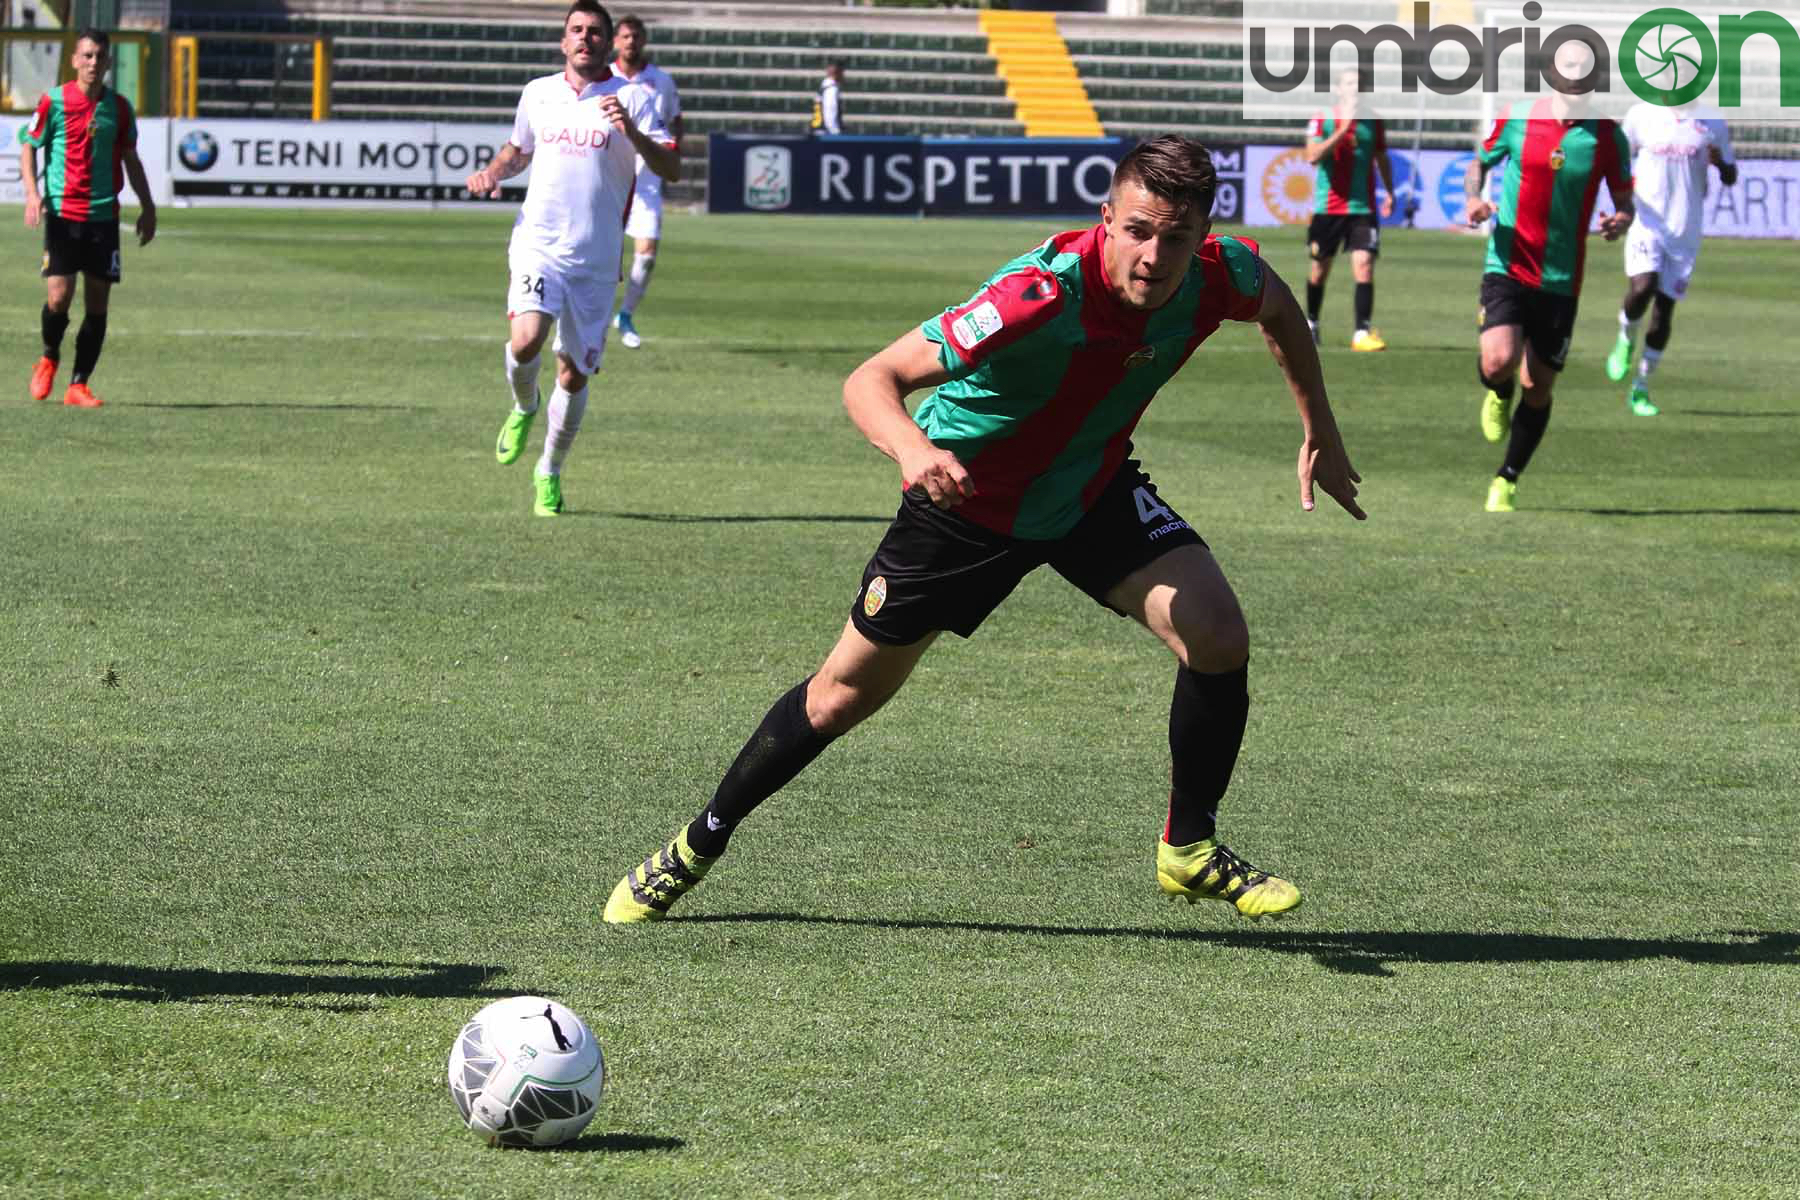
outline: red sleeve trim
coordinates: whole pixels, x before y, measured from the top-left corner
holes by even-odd
[[[946,346],[967,365],[975,366],[1048,323],[1062,310],[1066,295],[1055,275],[1041,268],[1031,267],[1008,274],[990,284],[962,306],[948,310],[939,318],[939,329]]]

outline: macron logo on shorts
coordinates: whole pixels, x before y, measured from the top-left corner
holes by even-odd
[[[955,339],[964,350],[971,349],[1003,327],[1004,322],[998,309],[992,301],[985,301],[956,319],[952,326]]]

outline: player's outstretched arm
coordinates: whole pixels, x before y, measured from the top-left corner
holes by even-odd
[[[1339,143],[1352,134],[1354,122],[1339,122],[1338,126],[1330,135],[1320,138],[1308,137],[1303,152],[1308,164],[1315,165],[1326,154],[1332,152]]]
[[[601,97],[600,108],[612,126],[624,134],[649,168],[666,182],[677,182],[681,175],[681,161],[679,142],[667,143],[658,140],[640,129],[616,94]]]
[[[501,182],[519,174],[529,166],[532,155],[523,151],[511,141],[505,143],[485,167],[471,174],[466,180],[465,187],[471,194],[497,199],[501,194]]]
[[[1598,224],[1604,240],[1609,241],[1615,240],[1626,232],[1635,219],[1635,207],[1631,191],[1627,189],[1614,197],[1615,210],[1600,219]]]
[[[1472,228],[1478,227],[1494,213],[1494,206],[1483,195],[1489,168],[1478,156],[1470,162],[1465,173],[1465,223]]]
[[[1348,459],[1325,392],[1322,372],[1305,315],[1284,281],[1266,263],[1262,306],[1256,317],[1274,359],[1282,371],[1295,398],[1304,430],[1298,462],[1301,504],[1306,511],[1313,511],[1315,483],[1359,521],[1367,518],[1356,499],[1361,478]]]
[[[121,161],[131,186],[139,201],[140,212],[135,224],[135,229],[140,246],[147,245],[154,238],[157,228],[157,210],[145,172],[135,148],[128,148],[121,153]]]
[[[21,178],[24,194],[24,223],[29,228],[36,228],[41,221],[42,203],[37,187],[36,155],[34,146],[28,142],[21,142]]]
[[[908,393],[945,382],[951,374],[940,364],[937,347],[915,327],[857,368],[846,380],[843,390],[844,403],[853,422],[869,442],[899,466],[903,487],[923,486],[935,506],[950,509],[974,494],[974,486],[965,467],[953,453],[936,447],[910,417],[903,402]]]

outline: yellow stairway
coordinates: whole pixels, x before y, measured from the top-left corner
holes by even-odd
[[[990,52],[997,61],[997,72],[1007,83],[1006,95],[1012,100],[1028,137],[1100,137],[1105,132],[1082,84],[1064,41],[1057,30],[1054,13],[985,9],[980,12],[980,25],[989,42]]]

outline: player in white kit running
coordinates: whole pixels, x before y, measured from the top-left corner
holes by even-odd
[[[1673,307],[1685,296],[1701,245],[1708,166],[1717,165],[1723,186],[1734,185],[1738,174],[1725,121],[1690,106],[1681,109],[1640,102],[1629,110],[1621,126],[1633,151],[1633,174],[1638,217],[1625,240],[1624,267],[1628,282],[1619,317],[1620,331],[1605,364],[1610,379],[1622,381],[1629,370],[1636,337],[1647,307],[1651,315],[1642,353],[1627,396],[1628,409],[1638,416],[1655,416],[1659,411],[1649,398],[1648,381],[1659,362],[1671,332]]]
[[[654,265],[661,232],[663,207],[662,180],[643,160],[638,161],[636,191],[624,232],[634,240],[634,255],[615,321],[622,345],[631,350],[639,347],[642,341],[632,318],[647,288]],[[670,132],[678,151],[684,131],[678,89],[669,74],[647,58],[648,35],[643,20],[633,14],[620,18],[613,42],[616,57],[612,68],[615,74],[652,90],[657,95],[662,125]]]
[[[554,517],[562,511],[561,469],[587,406],[587,382],[600,366],[617,281],[625,215],[631,199],[639,157],[664,179],[679,178],[680,158],[659,117],[654,93],[613,75],[607,57],[613,34],[611,18],[596,0],[575,0],[565,18],[561,45],[566,69],[528,82],[522,91],[511,136],[487,166],[469,176],[465,186],[476,195],[499,196],[501,181],[533,168],[509,244],[508,314],[511,326],[504,362],[514,404],[500,432],[495,455],[503,466],[519,459],[539,406],[539,354],[554,325],[557,374],[542,456],[534,472],[535,514]]]

